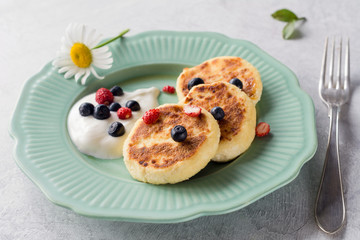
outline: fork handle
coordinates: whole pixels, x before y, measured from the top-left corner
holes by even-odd
[[[321,180],[315,205],[315,217],[317,224],[324,232],[332,234],[338,231],[343,225],[345,221],[345,207],[341,175],[339,151],[339,135],[338,127],[340,107],[336,106],[331,106],[329,109],[329,115],[330,119],[328,143],[324,164]]]

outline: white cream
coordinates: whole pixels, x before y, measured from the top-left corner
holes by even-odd
[[[145,89],[139,89],[133,92],[124,92],[123,96],[114,96],[114,102],[118,102],[123,108],[128,100],[134,100],[138,102],[141,108],[139,111],[132,111],[132,117],[126,120],[119,119],[116,113],[111,111],[111,115],[108,119],[102,120],[98,120],[91,115],[86,117],[81,116],[79,112],[79,108],[81,104],[87,102],[91,103],[95,106],[99,104],[95,100],[95,92],[84,97],[75,103],[69,112],[67,124],[68,124],[68,132],[73,142],[80,152],[99,158],[106,159],[111,159],[120,158],[123,154],[123,146],[124,142],[137,119],[141,118],[144,113],[148,110],[158,106],[157,98],[160,92],[157,88],[153,87]],[[121,122],[125,128],[125,135],[118,137],[113,137],[108,134],[108,127],[115,121]]]

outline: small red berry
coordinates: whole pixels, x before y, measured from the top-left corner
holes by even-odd
[[[132,112],[130,108],[124,107],[122,107],[118,109],[117,114],[117,115],[119,119],[124,119],[122,120],[130,118],[132,116]]]
[[[98,104],[103,104],[108,105],[112,103],[114,99],[114,97],[111,91],[105,88],[101,88],[97,90],[96,94],[95,99]]]
[[[184,108],[184,110],[185,114],[191,117],[198,117],[201,113],[201,108],[196,106],[189,105],[185,105]]]
[[[170,93],[171,94],[175,93],[175,88],[172,86],[166,85],[168,86],[164,86],[162,90],[164,92]]]
[[[154,123],[159,119],[160,115],[160,110],[158,109],[151,109],[146,112],[145,113],[142,118],[145,124],[152,124]]]
[[[261,137],[268,135],[270,131],[270,125],[267,123],[265,122],[261,122],[257,125],[256,130],[256,136]]]

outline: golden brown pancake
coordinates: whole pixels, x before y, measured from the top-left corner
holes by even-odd
[[[173,104],[168,104],[157,107],[160,111],[160,118],[153,124],[145,124],[142,119],[139,119],[131,131],[124,145],[124,159],[126,166],[132,177],[140,181],[156,184],[175,183],[188,179],[204,168],[216,152],[220,137],[220,130],[216,121],[210,113],[202,108],[201,116],[195,117],[191,117],[186,115],[183,110],[183,105]],[[172,128],[177,125],[181,125],[185,127],[187,131],[187,138],[182,142],[177,142],[173,140],[170,133]]]
[[[177,85],[176,89],[179,100],[181,100],[189,93],[188,86],[188,82],[192,79],[197,77],[203,79],[205,84],[208,84],[216,82],[229,82],[232,78],[237,78],[242,81],[243,85],[243,90],[250,98],[255,104],[259,101],[261,96],[262,90],[262,84],[260,75],[257,69],[251,64],[245,60],[239,57],[226,56],[222,57],[217,57],[206,61],[194,67],[190,68],[185,68],[178,78],[177,81]]]
[[[211,109],[215,107],[221,107],[225,113],[225,117],[221,120],[218,121],[221,133],[219,147],[216,154],[213,158],[214,161],[223,162],[233,159],[248,149],[253,140],[255,135],[256,117],[256,111],[254,103],[252,101],[244,92],[234,85],[224,82],[217,82],[210,84],[203,84],[193,87],[184,99],[179,103],[198,106],[204,108],[210,112]]]

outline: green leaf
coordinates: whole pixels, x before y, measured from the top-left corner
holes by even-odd
[[[282,9],[275,12],[271,15],[274,19],[285,22],[290,22],[294,20],[298,20],[298,18],[296,14],[291,11],[287,9]]]
[[[295,31],[295,24],[296,20],[294,20],[289,22],[288,22],[283,29],[282,34],[284,39],[290,39]]]

